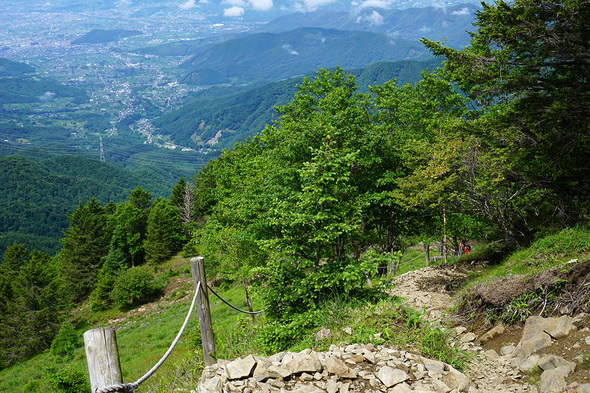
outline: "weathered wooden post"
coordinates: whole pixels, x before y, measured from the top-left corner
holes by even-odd
[[[84,335],[85,348],[92,392],[100,388],[111,385],[122,384],[122,375],[116,339],[116,334],[114,328],[96,328],[85,332]]]
[[[431,244],[427,243],[425,245],[425,249],[426,267],[430,266],[429,265],[430,259],[430,245]]]
[[[193,283],[196,291],[198,283],[201,282],[200,293],[197,299],[197,304],[201,336],[204,359],[205,366],[209,366],[215,364],[215,348],[212,323],[208,298],[207,284],[204,265],[204,257],[197,257],[190,260]]]

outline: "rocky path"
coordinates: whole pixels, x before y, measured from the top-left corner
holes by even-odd
[[[543,393],[564,392],[579,392],[590,393],[590,371],[579,367],[582,353],[587,353],[590,348],[590,316],[582,313],[573,318],[565,315],[553,318],[529,317],[522,331],[518,330],[518,334],[505,334],[505,328],[500,324],[482,335],[477,335],[461,326],[455,327],[452,332],[452,345],[467,353],[473,359],[465,374],[471,381],[470,392],[539,392]],[[453,306],[453,289],[459,287],[460,283],[467,278],[469,269],[477,269],[477,267],[450,265],[415,270],[394,278],[395,288],[390,291],[391,295],[403,298],[405,305],[423,314],[425,318],[436,324],[452,323],[451,316],[444,312]],[[482,345],[491,348],[490,341],[496,341],[495,349],[485,349]],[[529,381],[535,381],[534,385]]]
[[[353,393],[408,393],[412,392],[433,393],[528,393],[590,393],[590,372],[577,366],[575,359],[557,351],[567,345],[574,349],[573,354],[590,353],[590,330],[587,326],[590,316],[583,314],[573,318],[565,315],[553,318],[530,317],[518,334],[506,334],[504,326],[498,325],[483,334],[475,334],[463,326],[454,326],[451,331],[451,344],[471,357],[469,369],[462,373],[443,363],[401,350],[380,346],[352,344],[343,347],[331,346],[329,352],[315,352],[310,349],[297,353],[280,353],[267,358],[250,356],[230,362],[221,360],[213,366],[206,368],[196,392],[207,393],[237,392],[244,393],[262,392],[269,393]],[[389,294],[402,298],[405,305],[419,312],[432,323],[446,328],[452,317],[447,311],[453,304],[454,291],[477,266],[448,265],[424,268],[394,278],[395,286]],[[581,372],[585,375],[575,380],[572,376]],[[499,345],[491,346],[494,341]]]
[[[390,294],[404,299],[404,304],[421,313],[433,323],[449,322],[450,316],[444,313],[453,305],[453,289],[467,277],[467,270],[456,265],[429,267],[409,272],[394,278],[395,288],[390,290]],[[537,392],[536,388],[524,382],[522,372],[511,366],[512,359],[511,355],[501,356],[495,351],[486,351],[479,345],[474,344],[476,336],[463,327],[456,327],[452,333],[454,338],[452,344],[468,354],[472,359],[471,366],[464,373],[472,380],[472,392]]]

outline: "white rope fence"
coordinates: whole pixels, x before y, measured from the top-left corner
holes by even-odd
[[[169,348],[156,365],[143,376],[135,382],[131,383],[116,384],[98,388],[94,393],[113,393],[117,392],[130,393],[134,391],[138,386],[146,380],[163,364],[178,342],[183,333],[193,311],[202,282],[198,282],[192,302],[184,322],[179,332]]]

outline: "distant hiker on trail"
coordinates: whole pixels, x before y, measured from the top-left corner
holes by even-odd
[[[470,251],[471,247],[467,244],[465,240],[462,240],[460,243],[459,250],[460,254],[463,254],[468,255]]]

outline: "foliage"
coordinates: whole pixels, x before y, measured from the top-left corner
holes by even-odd
[[[111,292],[116,281],[116,276],[105,264],[100,271],[97,278],[96,286],[90,297],[90,306],[93,311],[105,310],[109,308],[112,304]]]
[[[14,244],[8,248],[5,254],[6,264],[0,265],[0,331],[2,339],[0,354],[0,367],[6,367],[49,347],[59,327],[65,311],[69,308],[68,299],[54,263],[47,254],[35,250],[30,252],[22,245]]]
[[[269,321],[261,326],[256,333],[256,337],[262,350],[267,354],[277,353],[281,351],[286,350],[302,339],[303,335],[307,333],[318,326],[317,312],[310,311],[299,314],[287,322],[282,323],[278,321]]]
[[[467,179],[471,187],[473,205],[508,237],[524,245],[528,244],[543,221],[548,219],[560,225],[568,225],[585,220],[588,191],[579,180],[587,177],[590,169],[585,160],[590,149],[588,138],[588,117],[590,60],[585,46],[590,36],[586,21],[590,14],[590,7],[587,2],[549,0],[545,1],[519,0],[510,3],[500,0],[492,4],[484,4],[482,11],[478,12],[471,47],[460,50],[446,48],[439,43],[422,40],[435,54],[446,57],[444,77],[458,85],[464,93],[476,105],[472,111],[476,118],[470,126],[469,133],[478,137],[466,155],[470,175]]]
[[[169,201],[159,197],[153,204],[148,215],[146,238],[144,243],[144,247],[146,254],[146,262],[153,264],[160,264],[166,260],[181,248],[184,239],[183,226],[181,220],[181,214]]]
[[[57,334],[51,343],[50,352],[55,358],[57,362],[67,361],[73,356],[73,352],[78,348],[82,346],[81,340],[70,321],[65,321],[61,326]]]
[[[111,297],[115,305],[121,308],[138,305],[155,298],[162,294],[163,288],[156,283],[154,274],[150,272],[150,269],[146,267],[135,267],[127,270],[117,278],[111,293]]]
[[[93,290],[95,285],[97,276],[108,250],[108,246],[111,241],[111,233],[107,224],[107,220],[110,207],[103,207],[96,199],[92,199],[86,204],[80,202],[78,207],[69,217],[70,225],[66,231],[65,236],[62,240],[63,248],[59,256],[62,265],[61,270],[63,274],[67,278],[71,285],[70,289],[74,300],[81,300]]]
[[[58,393],[86,393],[90,391],[90,384],[86,374],[72,367],[67,366],[55,371],[47,371],[47,379],[52,390]]]

